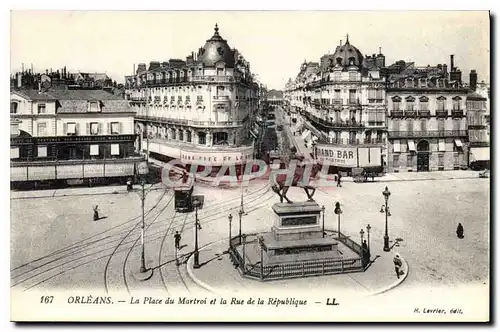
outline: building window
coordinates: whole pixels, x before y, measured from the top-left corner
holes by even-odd
[[[438,131],[439,131],[443,132],[445,129],[445,119],[441,118],[439,118],[438,120],[437,118],[438,124]]]
[[[376,136],[376,143],[379,143],[377,144],[383,143],[382,141],[383,137],[382,139],[382,133],[381,131],[377,131]]]
[[[37,126],[37,135],[40,136],[46,136],[46,123],[38,123]]]
[[[394,140],[393,143],[393,152],[397,153],[401,152],[401,147],[400,140]]]
[[[437,100],[437,110],[439,111],[443,111],[445,110],[445,106],[446,98],[444,97],[438,97]]]
[[[200,144],[205,145],[206,143],[206,133],[204,132],[198,132],[198,144]]]
[[[76,135],[77,133],[76,127],[76,123],[67,123],[66,126],[66,134],[69,135]]]
[[[11,147],[10,150],[10,159],[15,159],[19,158],[19,147]]]
[[[442,153],[441,152],[438,156],[438,167],[440,168],[444,168],[444,154]]]
[[[457,96],[453,98],[452,106],[453,110],[458,110],[462,109],[460,107],[461,98],[458,96]]]
[[[111,144],[111,155],[119,155],[120,153],[120,151],[119,144]]]
[[[92,122],[91,124],[90,122],[90,134],[93,135],[98,135],[100,131],[99,129],[100,125],[100,124],[96,122]]]
[[[393,155],[393,167],[395,168],[399,168],[399,157],[401,156],[397,155]]]
[[[100,111],[99,104],[98,102],[89,102],[89,111],[92,112],[98,112]]]
[[[18,107],[18,103],[16,102],[11,102],[10,113],[13,114],[17,114]]]
[[[213,134],[213,145],[228,145],[228,134],[225,132],[217,132]]]
[[[409,132],[413,132],[414,128],[413,125],[413,121],[412,119],[408,119],[407,122],[407,131]]]
[[[47,157],[47,146],[38,146],[37,157],[41,158],[43,157]]]
[[[224,74],[224,68],[217,68],[217,75],[219,76],[223,76]]]
[[[350,89],[349,92],[349,103],[356,103],[356,90],[354,89]]]
[[[410,154],[408,154],[407,157],[407,167],[409,168],[413,167],[413,156]]]
[[[99,154],[99,145],[90,145],[90,155],[93,156],[98,156]]]
[[[393,100],[393,110],[396,111],[400,111],[401,109],[401,105],[400,100]]]
[[[425,132],[427,131],[427,121],[426,119],[422,119],[420,123],[420,131]]]
[[[110,130],[111,128],[110,133],[113,134],[120,134],[120,126],[121,128],[120,124],[122,123],[116,122],[112,122],[110,125]]]
[[[184,140],[184,134],[183,130],[179,130],[179,134],[178,137],[179,135],[179,140],[182,141]]]
[[[177,130],[175,129],[171,129],[171,139],[176,140],[177,134]]]
[[[415,98],[410,96],[406,98],[406,110],[411,111],[412,111],[415,109],[414,105],[415,107],[414,101],[415,103]]]
[[[192,139],[191,135],[192,135],[190,130],[188,130],[186,136],[187,136],[186,139],[187,142],[191,143]]]
[[[38,113],[39,114],[45,114],[46,112],[46,104],[39,104],[37,105]]]
[[[453,130],[455,131],[459,131],[461,128],[461,119],[453,119]]]
[[[217,86],[216,89],[216,94],[217,96],[221,96],[224,95],[224,86]]]

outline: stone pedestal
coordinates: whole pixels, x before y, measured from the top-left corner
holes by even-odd
[[[273,262],[298,261],[330,258],[334,258],[339,256],[337,250],[337,241],[329,237],[323,237],[321,222],[321,207],[315,202],[295,202],[293,203],[277,203],[273,205],[274,217],[274,224],[272,228],[272,232],[263,236],[263,245],[266,252],[268,261]]]

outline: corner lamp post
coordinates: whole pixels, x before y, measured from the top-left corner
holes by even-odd
[[[388,216],[391,216],[390,211],[388,204],[388,199],[391,194],[387,186],[386,186],[384,191],[382,193],[385,199],[385,205],[383,205],[382,204],[380,212],[385,214],[385,226],[384,245],[383,250],[387,252],[390,251],[389,243],[388,228]]]
[[[341,217],[342,211],[340,207],[340,203],[338,202],[335,203],[335,208],[334,213],[338,215],[338,239],[340,242],[340,227]]]
[[[195,209],[195,235],[194,256],[194,261],[193,268],[197,268],[196,269],[200,268],[199,259],[198,237],[198,230],[201,229],[198,218],[198,208],[199,208],[201,204],[199,200],[195,198],[192,203],[192,204]]]
[[[363,245],[364,236],[364,232],[365,233],[363,229],[361,229],[360,232],[361,245]]]

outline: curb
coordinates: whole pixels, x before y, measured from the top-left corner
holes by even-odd
[[[409,273],[410,269],[408,264],[406,260],[402,255],[397,252],[394,252],[394,254],[399,254],[400,257],[403,262],[403,267],[406,266],[406,269],[403,271],[405,272],[402,278],[398,279],[392,284],[385,288],[381,290],[373,292],[367,296],[374,296],[382,294],[387,292],[393,289],[401,284],[407,277]]]
[[[215,289],[202,281],[195,276],[193,270],[193,264],[194,256],[190,255],[189,259],[188,259],[186,264],[187,266],[187,272],[189,276],[197,285],[214,294],[218,294],[219,292]],[[199,249],[199,250],[203,250],[205,248],[224,241],[225,240],[220,240],[200,248]]]
[[[387,292],[393,289],[402,283],[407,277],[409,273],[410,269],[408,264],[405,258],[399,253],[394,251],[393,254],[399,254],[403,262],[403,267],[406,267],[405,272],[402,278],[398,279],[392,284],[382,289],[373,292],[367,295],[369,296],[374,296],[382,294]],[[199,286],[205,289],[214,294],[219,294],[220,292],[215,289],[199,279],[194,275],[193,269],[192,265],[193,265],[194,256],[192,254],[187,261],[187,271],[190,278]],[[224,241],[226,240],[220,240],[200,248],[200,250]]]

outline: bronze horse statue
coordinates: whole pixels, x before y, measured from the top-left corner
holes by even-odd
[[[298,163],[295,170],[295,171],[290,185],[289,180],[287,184],[287,178],[290,174],[271,174],[270,180],[271,182],[271,189],[280,196],[280,201],[282,204],[284,199],[289,203],[293,203],[286,195],[288,190],[290,186],[295,187],[302,187],[308,198],[308,201],[314,201],[313,196],[316,189],[310,184],[310,180],[315,178],[322,167],[317,164],[309,165],[305,165],[302,163]],[[310,168],[310,174],[305,173]]]

